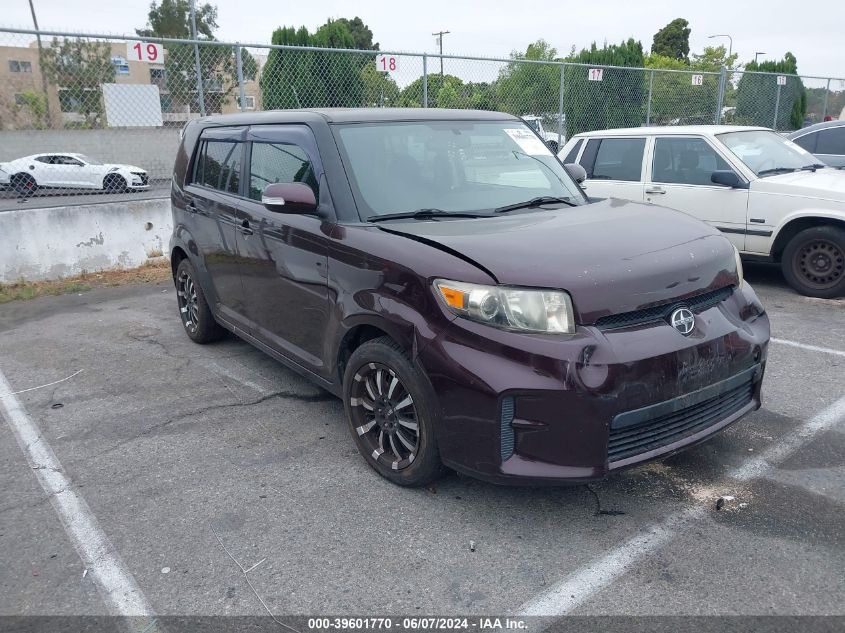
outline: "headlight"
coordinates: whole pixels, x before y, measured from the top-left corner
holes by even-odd
[[[437,295],[451,311],[460,316],[500,328],[532,332],[555,333],[574,333],[575,329],[572,304],[570,297],[566,292],[548,289],[526,289],[515,287],[482,285],[439,279],[434,282]]]
[[[740,253],[734,245],[735,256],[737,275],[739,280],[738,287],[742,286],[744,279],[744,273]]]

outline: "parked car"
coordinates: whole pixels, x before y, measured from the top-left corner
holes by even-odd
[[[135,166],[119,164],[106,164],[78,153],[47,153],[36,154],[0,164],[0,185],[11,187],[20,194],[30,194],[40,187],[82,189],[96,189],[113,193],[149,189],[149,178],[146,170]]]
[[[682,211],[711,224],[728,236],[745,258],[778,262],[789,285],[804,295],[829,298],[845,295],[845,172],[828,168],[810,153],[767,128],[732,126],[694,126],[606,130],[574,135],[558,155],[564,163],[579,163],[588,173],[583,185],[590,196],[615,198],[659,204]]]
[[[618,200],[591,204],[539,137],[518,118],[497,112],[426,109],[330,109],[213,116],[188,122],[176,157],[172,187],[173,231],[170,252],[181,323],[192,341],[208,344],[229,330],[342,399],[352,436],[363,459],[381,475],[402,486],[430,483],[445,466],[494,482],[555,483],[588,480],[695,445],[759,407],[770,322],[752,288],[744,282],[738,252],[720,232],[680,212]]]
[[[546,143],[553,153],[557,153],[565,138],[558,130],[550,131],[545,129],[542,117],[534,115],[526,115],[521,117]]]
[[[840,168],[845,168],[845,120],[835,120],[811,125],[791,133],[788,138],[830,166]]]

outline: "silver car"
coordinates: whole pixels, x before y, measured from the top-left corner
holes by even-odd
[[[796,131],[786,137],[820,159],[829,166],[840,168],[845,168],[845,120],[835,120],[812,125]]]

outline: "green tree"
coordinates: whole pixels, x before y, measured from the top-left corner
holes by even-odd
[[[345,18],[340,18],[336,21],[346,26],[353,39],[353,44],[352,48],[366,50],[379,50],[379,43],[373,43],[373,34],[369,27],[360,18],[356,17],[350,20]]]
[[[737,87],[736,102],[736,122],[742,124],[772,126],[779,130],[798,129],[803,123],[807,110],[807,99],[806,90],[798,74],[796,57],[788,51],[781,61],[748,62]],[[779,86],[775,75],[787,75],[786,85]],[[757,74],[755,71],[773,74]]]
[[[48,111],[48,104],[46,96],[43,92],[37,91],[25,91],[15,96],[21,101],[12,107],[13,112],[16,116],[23,112],[28,115],[29,124],[26,126],[34,129],[44,129],[48,127],[47,119]]]
[[[447,85],[454,88],[463,87],[462,81],[456,76],[447,74],[442,76],[438,73],[434,74],[429,74],[427,78],[427,86],[428,106],[433,108],[437,104],[440,91]],[[424,95],[424,79],[421,77],[412,82],[401,91],[399,103],[400,107],[423,107]]]
[[[362,105],[365,107],[390,107],[397,106],[399,102],[400,91],[396,83],[388,73],[382,72],[376,69],[375,64],[367,64],[361,68],[360,75],[360,79],[363,89],[363,101]]]
[[[642,44],[632,38],[619,44],[609,45],[599,48],[594,42],[591,47],[571,56],[566,60],[578,65],[567,65],[565,72],[564,107],[567,138],[584,131],[624,127],[634,127],[642,125],[647,88],[644,73],[641,69],[645,62]],[[605,68],[601,81],[590,81],[588,75],[589,69],[605,65],[637,68]]]
[[[84,117],[83,127],[101,127],[104,123],[104,109],[101,84],[114,82],[115,69],[111,61],[111,46],[108,42],[87,41],[80,38],[72,39],[62,39],[54,38],[51,45],[44,49],[41,65],[44,73],[50,83],[57,87],[62,112],[77,113]]]
[[[542,39],[529,45],[524,54],[515,51],[511,53],[511,61],[500,72],[496,85],[497,100],[500,108],[513,114],[520,115],[533,114],[538,115],[546,113],[557,112],[559,108],[559,94],[561,70],[557,60],[557,51]]]
[[[669,23],[654,35],[651,53],[680,60],[688,60],[689,50],[690,52],[689,37],[691,32],[688,21],[682,18],[677,18]]]
[[[220,112],[222,108],[238,91],[235,48],[216,45],[200,45],[200,73],[202,78],[205,107],[208,113]],[[177,106],[189,105],[192,111],[199,111],[194,45],[167,44],[165,58],[165,81],[171,102]],[[151,3],[146,28],[136,30],[138,36],[183,39],[190,38],[191,33],[189,0],[162,0]],[[207,3],[196,7],[196,27],[198,40],[215,41],[214,32],[218,27],[216,6]],[[254,80],[258,72],[257,62],[245,48],[241,50],[242,72],[245,80]]]

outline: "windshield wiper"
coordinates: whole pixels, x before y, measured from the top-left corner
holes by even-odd
[[[757,175],[761,177],[765,175],[784,173],[791,173],[797,171],[798,168],[786,167],[777,167],[773,168],[767,169],[757,172]]]
[[[573,207],[580,206],[568,198],[551,196],[540,196],[529,200],[499,207],[495,209],[495,213],[504,213],[515,210],[521,209],[538,207],[545,204],[550,204],[561,203]]]
[[[371,216],[366,222],[378,222],[396,219],[407,219],[424,220],[443,217],[466,218],[474,218],[485,217],[484,215],[475,213],[459,212],[451,212],[433,208],[424,208],[411,212],[405,212]]]
[[[814,164],[803,166],[805,167],[800,168],[801,171],[811,171],[815,172],[818,169],[822,169],[827,167],[827,165],[819,163],[814,163]]]

